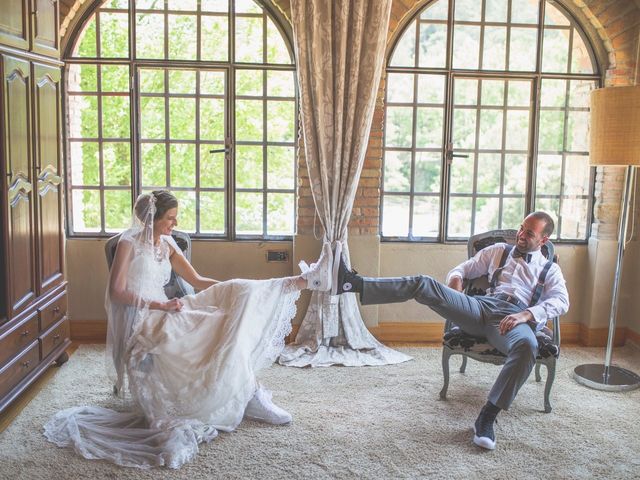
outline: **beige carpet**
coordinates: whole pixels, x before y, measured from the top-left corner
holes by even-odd
[[[241,478],[279,479],[294,478],[487,478],[578,478],[640,478],[640,390],[623,393],[598,392],[576,384],[570,376],[575,364],[602,362],[604,349],[564,348],[552,395],[553,413],[542,414],[543,383],[538,384],[530,378],[510,411],[501,413],[497,430],[497,449],[493,452],[481,451],[471,443],[471,425],[499,368],[471,361],[466,374],[452,373],[448,402],[437,400],[442,380],[439,348],[400,348],[415,358],[412,362],[384,367],[301,369],[275,366],[263,372],[262,381],[275,392],[275,401],[293,414],[294,424],[282,428],[245,421],[235,433],[223,434],[201,449],[196,460],[177,471],[161,469],[143,471],[80,458],[72,450],[55,447],[42,437],[42,425],[58,409],[85,404],[118,407],[105,376],[101,346],[82,346],[0,437],[0,479],[178,479]],[[629,346],[615,350],[614,363],[640,371],[640,349]]]

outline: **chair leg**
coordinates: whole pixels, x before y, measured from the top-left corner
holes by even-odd
[[[440,397],[442,400],[446,400],[446,396],[448,388],[449,382],[449,363],[450,353],[447,347],[443,347],[442,356],[442,368],[443,372],[444,382],[443,386],[440,392]]]
[[[554,381],[555,377],[555,366],[556,368],[555,362],[550,362],[552,363],[546,365],[547,369],[547,377],[545,386],[544,399],[544,409],[545,413],[550,413],[552,409],[549,398],[552,385]]]
[[[459,371],[461,372],[459,373],[465,373],[467,362],[467,357],[466,355],[462,355],[462,363]]]
[[[536,382],[540,382],[541,380],[540,370],[541,364],[537,362],[536,361],[535,370],[535,378]]]

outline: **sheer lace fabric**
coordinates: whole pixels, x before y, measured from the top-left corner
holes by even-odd
[[[170,254],[179,250],[170,237],[160,237],[160,243],[150,248],[135,235],[123,235],[118,246],[129,252],[126,279],[127,292],[132,294],[133,304],[122,305],[107,293],[108,330],[108,355],[115,368],[114,382],[123,389],[127,384],[131,399],[126,413],[93,406],[71,408],[57,413],[45,426],[45,437],[59,446],[70,446],[87,459],[105,459],[120,465],[147,468],[159,465],[176,468],[191,460],[198,451],[198,444],[215,438],[218,430],[231,431],[241,422],[247,404],[257,390],[256,371],[274,362],[284,346],[284,337],[289,334],[300,291],[290,279],[252,280],[233,280],[216,284],[196,294],[183,297],[184,306],[180,312],[167,312],[148,308],[151,301],[167,301],[163,288],[171,273]]]

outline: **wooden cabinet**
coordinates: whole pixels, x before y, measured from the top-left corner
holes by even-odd
[[[53,362],[62,363],[68,359],[64,351],[70,345],[64,272],[61,141],[62,136],[61,109],[61,65],[57,58],[59,49],[58,30],[58,2],[51,0],[12,0],[4,4],[0,21],[0,185],[0,412],[12,401]]]

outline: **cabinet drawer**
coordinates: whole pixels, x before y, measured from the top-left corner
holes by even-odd
[[[6,362],[34,341],[38,336],[38,321],[37,312],[34,312],[31,317],[24,320],[14,327],[0,338],[0,366],[4,365]]]
[[[69,320],[65,317],[56,325],[46,333],[40,337],[41,349],[41,358],[44,359],[54,350],[60,345],[64,343],[70,336]]]
[[[38,342],[36,341],[26,350],[22,354],[0,370],[0,397],[4,397],[8,393],[24,378],[33,370],[38,366],[39,360],[39,353]]]
[[[52,325],[66,316],[67,308],[67,302],[66,291],[64,291],[56,296],[38,309],[40,313],[40,331],[45,331]]]

